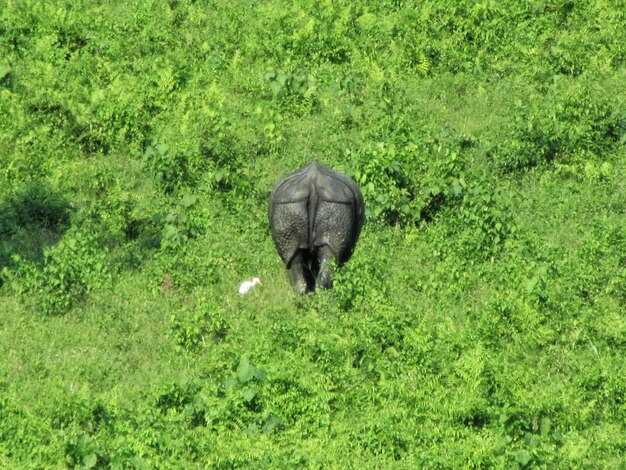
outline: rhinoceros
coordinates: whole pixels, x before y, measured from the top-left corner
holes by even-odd
[[[332,288],[332,259],[341,265],[350,259],[362,229],[365,217],[365,207],[362,195],[356,183],[347,176],[317,163],[313,162],[281,178],[270,193],[268,214],[271,235],[279,254],[286,266],[290,282],[297,293],[313,292],[317,286],[324,288]]]

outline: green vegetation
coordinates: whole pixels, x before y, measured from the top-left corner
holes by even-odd
[[[2,0],[0,12],[0,468],[620,468],[626,460],[626,8],[624,1],[554,0],[304,1],[178,0],[132,1]],[[269,191],[278,177],[314,159],[353,176],[364,191],[368,219],[352,260],[337,273],[333,290],[300,297],[293,294],[268,232],[266,210]],[[257,275],[264,282],[245,297],[237,294],[238,283]]]

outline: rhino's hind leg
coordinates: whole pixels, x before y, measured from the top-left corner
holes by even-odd
[[[299,250],[291,261],[288,267],[288,276],[291,284],[295,291],[299,294],[305,293],[312,290],[310,269],[308,265],[308,260],[303,251]]]
[[[327,290],[332,287],[332,263],[335,257],[334,254],[328,245],[323,245],[317,249],[317,257],[319,261],[319,271],[316,278],[316,285]]]

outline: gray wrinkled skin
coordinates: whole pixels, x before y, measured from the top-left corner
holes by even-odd
[[[275,186],[270,195],[268,216],[271,234],[279,254],[286,266],[291,284],[298,293],[314,291],[317,286],[324,288],[332,288],[332,259],[340,265],[348,261],[352,254],[364,223],[364,202],[360,191],[355,182],[345,175],[314,162],[299,169],[283,177]]]

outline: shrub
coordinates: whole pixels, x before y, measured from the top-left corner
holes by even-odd
[[[32,303],[44,315],[58,315],[67,313],[90,292],[107,284],[109,277],[109,269],[107,251],[99,246],[100,242],[97,236],[91,233],[74,230],[69,230],[58,244],[44,250],[44,261],[41,267],[25,260],[18,259],[19,264],[16,270],[9,275],[14,290],[24,299],[25,303]]]
[[[184,308],[179,312],[172,314],[170,318],[171,324],[171,334],[178,345],[183,348],[190,351],[194,351],[201,347],[209,347],[212,343],[222,341],[226,336],[230,328],[230,325],[222,308],[215,302],[205,299],[201,299],[193,308]]]
[[[30,229],[37,228],[51,230],[61,230],[66,227],[69,221],[70,213],[69,203],[65,197],[44,183],[40,182],[33,182],[25,185],[14,194],[6,199],[0,206],[0,237],[4,238],[13,234],[20,229]]]
[[[515,110],[503,124],[504,134],[498,143],[488,150],[489,159],[496,167],[505,172],[525,171],[538,166],[545,167],[549,164],[560,164],[601,159],[621,142],[626,132],[626,115],[612,104],[606,92],[587,79],[575,82],[570,79],[556,77],[554,83],[548,90],[546,96],[534,95],[527,101],[519,101]]]

